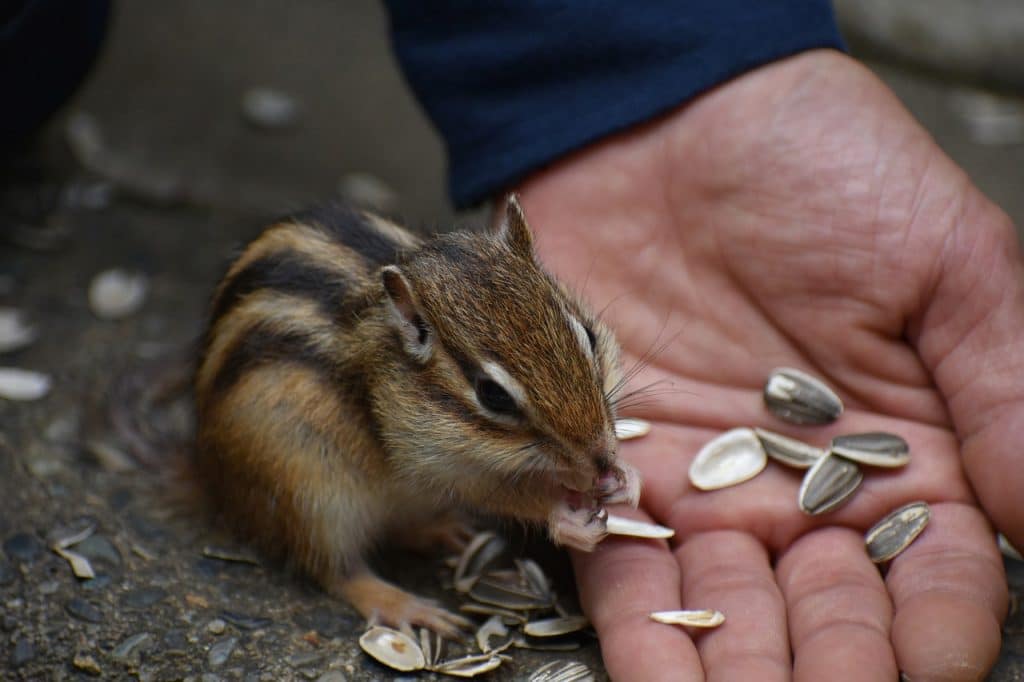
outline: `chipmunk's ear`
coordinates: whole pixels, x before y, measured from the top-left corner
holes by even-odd
[[[381,275],[390,314],[390,321],[399,333],[404,349],[412,358],[421,363],[425,363],[431,354],[435,332],[422,313],[417,301],[412,285],[398,267],[390,265],[382,268]]]
[[[519,202],[517,194],[513,193],[506,196],[505,216],[497,229],[496,236],[505,241],[513,251],[527,258],[533,258],[532,236],[523,210]]]

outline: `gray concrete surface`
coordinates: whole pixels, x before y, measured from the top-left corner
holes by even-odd
[[[108,432],[102,409],[110,379],[143,359],[186,344],[198,334],[208,293],[232,247],[254,234],[264,218],[333,193],[339,176],[359,170],[380,178],[400,196],[398,211],[425,227],[448,224],[454,216],[444,196],[442,147],[404,86],[388,50],[383,12],[371,0],[220,3],[189,0],[173,3],[120,2],[109,45],[93,77],[70,108],[92,112],[111,151],[132,174],[166,179],[185,191],[186,201],[154,201],[153,197],[117,193],[108,207],[93,210],[53,200],[59,189],[88,176],[63,148],[59,121],[16,177],[41,177],[43,184],[8,180],[0,189],[0,217],[18,216],[27,227],[7,225],[7,236],[49,250],[0,245],[0,305],[25,309],[42,334],[34,346],[0,357],[0,363],[53,373],[54,391],[40,403],[0,403],[0,673],[6,679],[78,679],[94,675],[148,679],[314,679],[334,671],[351,680],[399,678],[366,659],[353,644],[362,624],[352,610],[277,567],[216,560],[202,554],[205,545],[233,543],[192,508],[163,504],[163,479],[94,455],[83,444]],[[1024,145],[978,145],[945,84],[874,65],[943,146],[1020,225],[1024,225]],[[141,268],[151,276],[152,291],[141,313],[120,322],[99,322],[86,307],[86,287],[93,274],[117,264]],[[245,124],[238,111],[242,93],[252,86],[275,86],[295,95],[303,107],[294,128],[267,133]],[[65,524],[95,522],[97,536],[86,549],[101,577],[79,583],[64,561],[44,548],[47,535]],[[386,563],[402,583],[446,601],[452,598],[439,587],[440,562],[403,557]],[[1024,680],[1024,615],[1017,610],[1008,622],[1002,656],[991,680]],[[521,679],[553,654],[516,652],[516,664],[488,679]],[[592,642],[573,655],[600,670],[598,647]],[[1016,594],[1024,592],[1024,567],[1009,564],[1010,583]]]

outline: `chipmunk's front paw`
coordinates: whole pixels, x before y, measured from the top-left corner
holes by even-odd
[[[624,503],[634,508],[639,504],[641,489],[641,479],[637,470],[629,464],[620,460],[614,466],[601,476],[596,485],[596,492],[601,503],[606,504],[615,504]]]
[[[590,505],[575,507],[563,499],[553,510],[548,519],[549,535],[554,543],[589,552],[606,536],[607,511],[602,508]]]

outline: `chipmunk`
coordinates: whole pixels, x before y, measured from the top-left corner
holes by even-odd
[[[515,196],[510,196],[501,225],[486,233],[452,232],[426,241],[376,215],[338,206],[321,207],[269,226],[234,262],[213,295],[209,325],[196,377],[198,468],[225,514],[242,532],[272,552],[286,555],[330,594],[348,601],[363,615],[392,625],[417,624],[451,636],[468,622],[377,577],[367,565],[367,553],[378,544],[419,545],[464,539],[452,510],[467,509],[545,525],[554,543],[589,551],[605,536],[606,504],[639,502],[640,481],[634,469],[618,459],[611,394],[620,384],[617,344],[611,332],[537,264],[526,219]]]

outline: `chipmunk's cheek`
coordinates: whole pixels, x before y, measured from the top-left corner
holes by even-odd
[[[555,544],[589,552],[593,550],[607,535],[607,512],[603,507],[597,506],[595,501],[588,497],[580,495],[582,501],[590,503],[582,506],[573,506],[570,500],[572,493],[553,507],[548,519],[549,535]]]
[[[600,504],[627,504],[634,508],[638,507],[641,491],[641,479],[638,471],[626,462],[620,461],[598,477],[595,487],[595,492]]]

